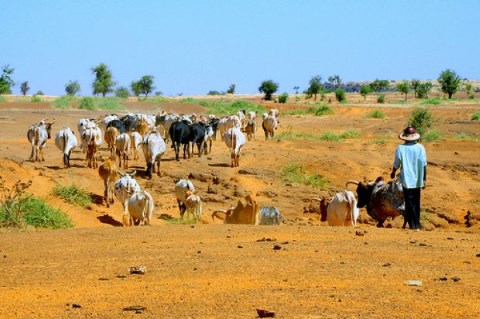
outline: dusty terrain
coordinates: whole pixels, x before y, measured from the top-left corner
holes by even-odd
[[[340,133],[354,128],[361,137],[337,142],[298,140],[265,141],[260,128],[255,141],[248,142],[242,152],[239,168],[232,169],[227,148],[219,139],[213,144],[212,154],[176,162],[171,148],[163,157],[161,166],[162,176],[147,180],[142,178],[145,160],[131,161],[131,168],[136,169],[139,183],[153,194],[156,206],[152,227],[121,227],[121,205],[117,202],[108,210],[101,199],[103,185],[96,170],[87,169],[83,154],[78,150],[72,154],[73,168],[64,169],[60,152],[50,140],[45,151],[45,163],[34,163],[27,160],[31,150],[26,138],[27,127],[43,118],[55,118],[54,133],[64,126],[75,128],[79,118],[96,117],[106,113],[51,109],[47,103],[0,103],[0,175],[10,182],[33,180],[33,186],[28,190],[69,214],[76,225],[74,229],[52,231],[42,230],[0,230],[0,301],[0,318],[255,318],[257,308],[273,311],[280,318],[480,318],[480,224],[466,228],[463,217],[467,211],[480,212],[480,153],[478,140],[455,138],[460,132],[479,139],[480,123],[468,120],[480,107],[471,103],[429,107],[436,119],[435,128],[445,136],[437,142],[425,143],[428,160],[428,186],[422,194],[424,231],[418,232],[400,229],[402,218],[386,223],[393,228],[377,229],[369,220],[365,210],[361,210],[361,224],[356,228],[348,227],[332,228],[320,222],[309,199],[334,193],[342,189],[348,180],[375,179],[378,175],[388,178],[396,145],[400,142],[396,137],[413,111],[409,106],[388,104],[381,107],[387,119],[368,119],[364,116],[379,106],[375,104],[333,105],[334,115],[321,117],[305,116],[281,116],[279,132]],[[277,206],[284,216],[284,224],[279,227],[222,225],[209,219],[215,209],[228,208],[246,194],[254,194],[261,206]],[[179,217],[173,190],[175,178],[190,176],[204,201],[204,223],[193,225],[172,225],[159,216]],[[309,174],[318,173],[330,182],[324,191],[282,181],[280,169],[290,163],[303,164]],[[50,194],[56,183],[67,185],[72,183],[93,193],[96,202],[86,209],[70,205]],[[173,103],[165,106],[167,110],[202,113],[203,109],[196,105]],[[127,110],[155,113],[159,110],[147,104],[131,103]],[[130,275],[127,268],[140,265],[147,266],[146,275]],[[283,105],[274,104],[282,110],[308,107],[301,104]],[[421,287],[406,285],[409,280],[422,281]],[[142,306],[135,311],[127,310],[131,306]],[[217,177],[219,184],[212,183],[213,177]]]

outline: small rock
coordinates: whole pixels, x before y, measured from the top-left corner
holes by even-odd
[[[420,243],[419,242],[419,246],[426,247],[429,245],[426,243],[422,243],[424,242]]]
[[[421,286],[423,285],[422,281],[416,280],[410,280],[405,283],[409,286]]]
[[[436,280],[440,281],[446,281],[449,279],[446,277],[441,277]]]
[[[146,272],[146,266],[134,266],[136,267],[131,267],[128,269],[130,274],[139,274],[144,275]]]
[[[243,246],[239,245],[238,244],[237,248],[243,248]]]
[[[390,263],[386,263],[381,266],[385,267],[389,267],[392,265]]]
[[[455,277],[450,278],[452,279],[452,281],[457,282],[461,280],[460,278],[455,276]]]
[[[133,305],[135,306],[129,306],[122,309],[124,311],[135,311],[137,314],[139,310],[140,311],[146,310],[146,307],[138,305]]]
[[[107,281],[110,279],[102,277],[98,279],[101,281]]]
[[[281,246],[279,245],[274,245],[273,250],[280,250],[281,248]]]
[[[262,309],[256,309],[257,313],[260,318],[273,318],[275,317],[275,313],[271,311]]]
[[[364,232],[362,231],[357,230],[355,234],[357,235],[355,236],[364,236]]]
[[[480,257],[480,253],[479,253],[475,255],[477,256],[475,257]],[[4,257],[6,257],[5,255]]]

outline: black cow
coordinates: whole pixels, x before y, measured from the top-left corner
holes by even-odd
[[[184,151],[183,157],[186,159],[186,153],[188,153],[188,157],[190,157],[189,143],[190,141],[191,130],[187,121],[179,121],[173,123],[170,127],[169,131],[169,135],[172,141],[172,147],[174,147],[176,160],[179,161],[179,153],[182,143],[184,147],[183,151]]]
[[[203,151],[205,141],[206,125],[205,123],[201,122],[197,122],[190,125],[190,142],[192,142],[192,156],[194,152],[194,146],[197,145],[198,151],[198,156],[201,157],[201,155],[204,150]]]
[[[124,116],[123,117],[119,119],[124,123],[125,129],[129,132],[135,131],[138,123],[138,119],[134,116],[129,114]]]
[[[111,127],[115,127],[119,132],[120,134],[128,132],[123,121],[115,119],[115,120],[110,121],[107,125],[107,128]]]
[[[208,124],[212,127],[213,133],[213,139],[216,140],[217,126],[218,128],[219,119],[217,118],[211,118]]]

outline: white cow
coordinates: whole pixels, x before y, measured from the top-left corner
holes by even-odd
[[[266,114],[267,113],[263,114],[263,120],[262,127],[265,133],[265,138],[266,140],[270,139],[274,137],[274,133],[277,128],[278,124],[278,122],[275,116],[274,115]]]
[[[217,125],[217,129],[220,133],[222,138],[224,138],[225,133],[228,129],[232,127],[236,127],[241,128],[242,126],[240,118],[236,115],[229,115],[231,116],[227,116],[220,119]]]
[[[154,208],[154,201],[151,195],[145,190],[141,190],[132,194],[128,199],[128,214],[123,216],[123,222],[125,226],[140,225],[150,225]]]
[[[138,160],[139,158],[138,152],[143,141],[143,138],[140,133],[139,133],[135,131],[134,132],[130,132],[131,149],[133,157],[134,160]]]
[[[334,195],[327,208],[327,221],[329,226],[347,226],[351,224],[352,226],[356,226],[356,222],[359,216],[359,210],[357,206],[357,201],[353,192],[345,190]]]
[[[72,150],[77,147],[77,139],[73,131],[68,127],[57,132],[55,139],[55,144],[59,150],[63,151],[63,162],[65,167],[68,168],[70,167],[70,157]]]
[[[121,202],[124,209],[124,218],[127,214],[128,217],[128,201],[131,196],[135,193],[140,191],[140,187],[136,180],[133,178],[136,172],[130,174],[124,173],[126,174],[117,173],[122,177],[116,181],[114,188],[114,194],[117,199]],[[129,218],[123,220],[124,225],[129,225]]]
[[[189,219],[191,214],[193,216],[196,221],[200,221],[202,218],[203,211],[202,210],[202,202],[200,197],[189,190],[185,190],[185,204],[187,215],[187,219]]]
[[[195,193],[195,188],[192,182],[188,179],[181,179],[176,182],[175,187],[175,193],[180,212],[181,219],[183,220],[183,216],[186,210],[186,191],[190,191],[191,193]]]
[[[145,159],[147,164],[146,175],[147,179],[152,177],[152,171],[155,172],[155,163],[157,163],[157,175],[160,176],[160,163],[162,155],[166,152],[166,146],[165,142],[158,131],[154,130],[149,133],[144,137],[142,146]]]
[[[87,144],[84,140],[83,136],[87,129],[88,128],[90,128],[96,126],[95,122],[93,120],[85,118],[83,118],[79,120],[77,124],[77,128],[79,133],[81,143],[80,148],[84,154],[87,150]]]
[[[119,120],[119,117],[115,114],[110,114],[112,115],[107,115],[102,119],[97,121],[98,125],[102,131],[102,132],[106,132],[107,127],[110,122],[114,120]]]
[[[30,156],[30,160],[35,161],[44,161],[43,150],[46,146],[47,140],[51,138],[51,131],[52,125],[56,122],[47,123],[45,118],[37,124],[30,126],[27,133],[27,137],[32,147]]]
[[[231,167],[235,167],[239,166],[239,158],[242,147],[245,145],[246,141],[245,136],[239,127],[232,127],[227,130],[224,136],[224,140],[227,146],[230,150],[231,160]]]
[[[205,128],[205,132],[204,143],[203,142],[204,148],[204,153],[205,155],[210,154],[215,133],[211,124],[206,124]]]
[[[122,159],[123,161],[123,168],[126,169],[128,168],[128,164],[129,156],[131,145],[130,137],[128,133],[123,133],[119,135],[118,135],[115,140],[115,147],[116,153],[119,159],[119,162],[118,167],[121,168],[122,166]]]

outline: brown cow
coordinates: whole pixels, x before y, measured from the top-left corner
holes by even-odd
[[[260,221],[260,210],[259,206],[256,201],[252,197],[250,194],[245,197],[246,204],[239,200],[237,205],[234,209],[233,207],[227,210],[217,210],[212,213],[212,221],[216,217],[223,220],[225,224],[244,224],[259,225]]]

